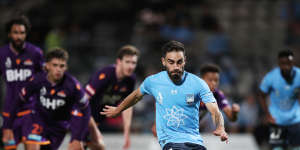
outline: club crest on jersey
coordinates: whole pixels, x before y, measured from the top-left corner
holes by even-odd
[[[190,105],[194,103],[194,94],[186,94],[186,103]]]
[[[33,64],[33,62],[29,59],[28,59],[24,61],[24,65],[28,66],[32,66]]]
[[[41,96],[46,95],[47,92],[45,87],[42,87],[40,91],[40,94]]]
[[[12,62],[10,58],[11,57],[7,57],[5,64],[6,68],[11,68],[12,64]]]

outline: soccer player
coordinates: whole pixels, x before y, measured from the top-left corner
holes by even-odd
[[[103,127],[103,121],[107,118],[103,115],[100,115],[99,110],[100,112],[105,105],[112,105],[116,106],[127,96],[131,93],[134,89],[136,78],[134,73],[137,63],[139,54],[139,50],[135,47],[131,45],[126,45],[121,47],[117,55],[116,64],[105,67],[92,75],[89,81],[86,86],[86,91],[90,97],[90,101],[92,113],[92,115],[101,130],[101,124]],[[123,148],[128,149],[130,145],[130,129],[132,117],[132,107],[122,113],[123,125],[123,131],[125,140]],[[92,144],[95,139],[92,138]],[[96,137],[102,136],[97,134]]]
[[[142,99],[143,95],[148,94],[153,95],[156,101],[156,123],[158,139],[163,150],[176,149],[194,149],[203,150],[207,149],[203,145],[203,140],[199,132],[199,116],[198,118],[200,101],[204,102],[208,110],[211,114],[214,122],[216,125],[215,135],[220,136],[221,141],[227,141],[228,136],[224,128],[224,121],[221,113],[219,110],[214,97],[206,83],[201,79],[195,75],[184,71],[185,61],[186,63],[185,50],[184,46],[182,43],[175,41],[171,41],[162,46],[163,56],[161,59],[162,63],[166,70],[150,76],[145,79],[138,89],[133,92],[117,107],[107,105],[103,110],[102,114],[108,117],[114,117],[120,115],[121,112],[129,108]]]
[[[30,43],[25,41],[28,34],[30,30],[30,24],[28,19],[24,16],[19,16],[9,21],[6,25],[6,31],[9,39],[9,43],[1,48],[0,49],[0,73],[4,79],[6,86],[6,93],[4,102],[3,115],[4,122],[3,127],[3,135],[2,140],[4,143],[6,149],[16,149],[16,145],[21,141],[21,137],[23,136],[24,126],[22,126],[22,122],[28,117],[31,112],[31,104],[29,103],[22,105],[17,107],[16,102],[16,98],[21,88],[27,83],[29,78],[34,74],[42,70],[43,60],[42,52],[40,48]]]
[[[228,101],[225,97],[223,93],[223,92],[218,89],[217,90],[219,83],[219,77],[220,71],[219,67],[213,64],[206,64],[200,67],[202,68],[200,70],[201,78],[207,83],[215,98],[217,102],[219,109],[223,110],[223,111],[230,121],[236,121],[238,117],[237,117],[240,110],[240,106],[237,104],[236,103],[232,104],[232,107],[230,106]],[[205,105],[204,103],[200,103],[200,111],[205,111],[206,109]]]
[[[269,142],[271,145],[273,150],[285,150],[289,146],[294,150],[300,150],[300,107],[299,103],[300,81],[300,69],[294,66],[294,53],[290,50],[283,50],[278,53],[278,65],[280,66],[275,68],[265,75],[260,85],[260,100],[261,104],[266,116],[266,118],[270,125],[270,136]],[[268,95],[270,100],[271,101],[267,102]]]
[[[75,78],[66,72],[67,68],[68,53],[64,49],[57,48],[47,53],[45,66],[46,72],[39,73],[33,76],[28,84],[21,89],[20,98],[25,103],[31,100],[34,101],[34,112],[31,120],[26,120],[23,125],[27,127],[27,135],[25,139],[26,146],[28,150],[40,150],[41,145],[45,145],[52,150],[57,150],[63,140],[65,135],[69,128],[71,114],[71,110],[75,107],[82,109],[82,112],[86,112],[88,102],[88,98],[80,84]]]

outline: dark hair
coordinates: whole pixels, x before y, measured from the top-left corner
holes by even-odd
[[[61,48],[55,48],[53,49],[52,49],[46,54],[45,59],[46,57],[46,62],[48,62],[52,60],[54,58],[61,59],[67,61],[68,61],[69,55],[67,51]]]
[[[182,42],[174,41],[170,41],[168,42],[162,46],[162,56],[165,57],[168,52],[177,51],[175,52],[179,51],[182,51],[185,55],[185,49],[184,44],[180,43]]]
[[[280,58],[287,57],[291,57],[289,56],[293,57],[294,55],[292,51],[293,50],[287,49],[285,50],[281,50],[278,54],[278,59]]]
[[[134,46],[132,45],[125,45],[121,47],[118,52],[117,57],[117,58],[121,59],[126,55],[132,55],[130,56],[134,55],[139,56],[139,52],[140,53],[138,49]]]
[[[7,33],[10,33],[12,26],[16,24],[19,25],[24,25],[26,29],[26,33],[29,33],[31,28],[31,25],[29,20],[26,16],[22,15],[20,16],[14,17],[13,19],[6,23],[5,28],[5,29]]]
[[[200,67],[200,72],[201,76],[202,76],[209,72],[218,73],[220,73],[221,69],[219,68],[220,67],[214,64],[205,64]]]

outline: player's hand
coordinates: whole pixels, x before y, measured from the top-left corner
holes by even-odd
[[[102,115],[105,115],[107,117],[115,117],[121,114],[118,112],[117,111],[117,107],[111,106],[106,105],[103,109],[103,111],[99,113]]]
[[[131,143],[129,135],[125,135],[125,139],[123,147],[123,150],[128,150],[130,146]]]
[[[228,142],[228,136],[224,129],[217,129],[212,133],[216,136],[220,136],[220,140],[222,141],[226,141],[227,144]]]
[[[3,129],[3,135],[2,139],[3,143],[7,143],[9,141],[14,140],[14,138],[13,131],[10,129]]]
[[[232,110],[234,113],[238,113],[240,111],[240,107],[239,104],[234,103],[232,106]]]

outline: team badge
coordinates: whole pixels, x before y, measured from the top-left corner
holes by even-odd
[[[47,92],[45,87],[42,87],[40,91],[40,94],[41,96],[46,95],[46,91]]]
[[[186,103],[190,105],[194,103],[194,94],[186,94]]]
[[[11,68],[12,63],[10,57],[7,57],[5,64],[6,68]]]

